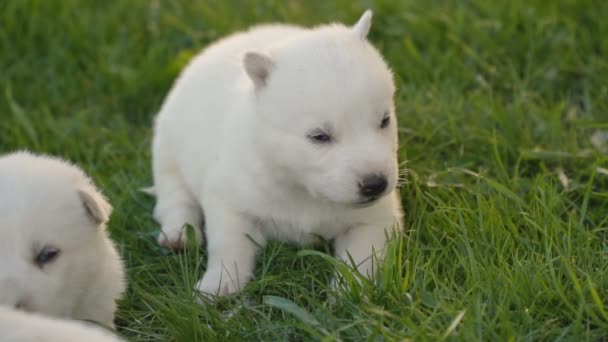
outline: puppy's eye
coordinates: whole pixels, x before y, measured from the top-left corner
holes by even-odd
[[[331,136],[328,134],[322,131],[316,131],[308,135],[308,137],[312,142],[320,144],[323,144],[331,142]]]
[[[60,250],[56,248],[47,246],[42,249],[36,256],[34,261],[37,266],[41,268],[57,259],[60,253]]]
[[[387,112],[382,120],[380,124],[380,128],[384,129],[385,128],[389,126],[390,122],[390,116]]]

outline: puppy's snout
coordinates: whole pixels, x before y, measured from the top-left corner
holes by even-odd
[[[383,193],[386,189],[388,185],[387,178],[383,175],[374,174],[365,176],[359,184],[359,191],[360,195],[368,198],[372,197],[377,197]]]

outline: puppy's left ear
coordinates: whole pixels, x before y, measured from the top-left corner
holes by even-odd
[[[367,36],[369,32],[371,26],[372,18],[372,11],[368,9],[369,10],[366,10],[358,21],[355,25],[353,25],[352,29],[357,35],[360,39],[364,40]]]
[[[112,207],[102,195],[94,190],[90,189],[81,189],[77,191],[84,209],[87,215],[92,222],[99,225],[108,221],[112,211]]]
[[[254,84],[257,89],[265,86],[271,73],[274,68],[274,63],[270,57],[262,53],[249,51],[244,54],[243,58],[243,66],[247,74]]]

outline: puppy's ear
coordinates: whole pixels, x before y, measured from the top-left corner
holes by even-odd
[[[361,17],[355,25],[353,25],[352,29],[359,38],[363,40],[366,38],[369,32],[371,26],[372,18],[372,11],[368,9],[363,13]]]
[[[112,211],[112,207],[103,196],[94,190],[88,189],[81,189],[77,191],[84,209],[87,215],[91,221],[98,225],[107,222],[109,218]]]
[[[274,63],[270,57],[264,54],[257,52],[246,52],[243,58],[243,65],[246,72],[255,85],[256,89],[265,86],[274,66]]]

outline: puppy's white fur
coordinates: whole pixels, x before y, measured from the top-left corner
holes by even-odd
[[[81,322],[65,320],[11,309],[4,307],[0,307],[0,341],[23,342],[37,342],[41,341],[50,342],[118,342],[122,339],[93,325]]]
[[[395,188],[397,180],[397,132],[393,101],[394,85],[391,72],[379,53],[366,39],[371,22],[371,12],[367,11],[353,27],[332,24],[310,29],[285,25],[260,26],[231,36],[208,47],[191,62],[178,79],[165,101],[157,118],[153,146],[153,170],[157,202],[154,215],[161,224],[160,244],[177,248],[185,246],[184,222],[194,226],[197,240],[201,239],[199,230],[204,210],[208,255],[206,273],[197,286],[202,293],[221,295],[236,292],[252,278],[256,251],[271,238],[302,244],[313,242],[319,237],[334,239],[337,257],[347,260],[349,254],[358,265],[360,273],[372,275],[372,251],[381,253],[386,241],[386,230],[401,229],[402,211]],[[388,185],[376,201],[365,204],[360,194],[360,185],[364,176],[378,173],[387,179]],[[320,142],[311,137],[321,132],[330,134],[330,141]],[[384,129],[380,125],[387,115],[390,121]]]
[[[0,305],[36,312],[52,316],[91,320],[112,327],[117,300],[125,289],[125,277],[122,262],[113,244],[108,237],[105,226],[111,212],[111,206],[95,187],[87,176],[77,167],[55,158],[43,156],[36,156],[26,152],[19,152],[0,157]],[[36,262],[42,250],[56,250],[59,254],[47,263]]]

